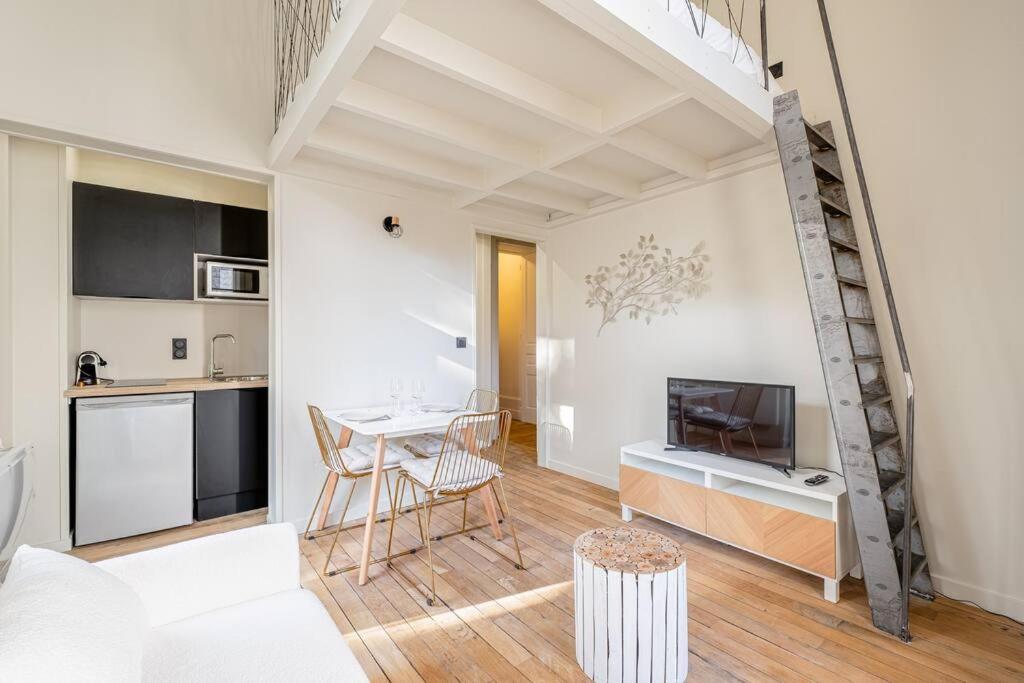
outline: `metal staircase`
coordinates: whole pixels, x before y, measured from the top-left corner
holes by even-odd
[[[913,506],[913,383],[881,250],[871,215],[872,246],[878,262],[907,387],[907,426],[900,437],[861,258],[830,122],[813,125],[803,119],[796,90],[777,97],[774,106],[775,131],[801,257],[814,324],[859,547],[863,576],[875,627],[909,641],[909,593],[931,598],[933,593],[921,531]]]

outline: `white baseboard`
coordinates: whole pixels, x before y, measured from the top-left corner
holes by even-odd
[[[936,590],[946,596],[953,599],[970,601],[991,612],[1008,616],[1019,621],[1024,621],[1024,598],[1000,593],[960,581],[932,573],[931,578]]]
[[[72,544],[70,536],[69,538],[59,539],[58,540],[45,543],[31,543],[32,547],[52,550],[59,552],[66,552],[72,549]]]
[[[582,479],[589,482],[615,490],[618,490],[618,482],[616,478],[610,477],[587,470],[580,467],[552,459],[548,459],[547,465],[550,469]]]

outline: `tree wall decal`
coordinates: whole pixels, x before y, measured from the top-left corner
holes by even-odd
[[[618,315],[625,312],[630,320],[638,320],[642,317],[648,325],[654,316],[678,314],[677,305],[687,299],[698,298],[708,290],[711,273],[704,265],[710,261],[710,256],[703,253],[705,242],[699,242],[688,256],[674,257],[671,250],[658,247],[652,233],[649,237],[641,236],[635,248],[619,255],[618,263],[613,266],[599,266],[595,273],[586,275],[584,281],[588,287],[587,307],[601,307],[602,321],[597,333],[598,337],[607,324],[616,322]]]

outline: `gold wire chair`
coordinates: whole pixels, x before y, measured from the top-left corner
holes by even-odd
[[[405,445],[405,449],[417,457],[426,458],[438,457],[444,440],[436,434],[427,434],[409,438]],[[474,413],[490,413],[498,410],[498,395],[496,391],[476,388],[470,394],[466,404],[465,410]]]
[[[498,410],[498,392],[491,390],[475,388],[471,393],[467,401],[466,410],[476,413],[486,413],[493,412]]]
[[[454,419],[448,427],[440,453],[437,458],[421,459],[409,459],[402,462],[394,490],[393,509],[397,507],[407,484],[411,487],[422,540],[426,549],[431,576],[430,595],[426,596],[428,606],[437,600],[431,542],[484,527],[486,524],[468,528],[466,514],[469,494],[489,486],[498,501],[503,521],[508,521],[518,561],[489,547],[494,552],[513,564],[516,569],[523,569],[524,565],[515,527],[502,483],[504,461],[511,423],[511,411],[503,411],[463,415]],[[448,534],[431,537],[430,530],[433,508],[439,497],[463,498],[462,529]],[[418,585],[392,564],[392,546],[396,516],[392,514],[389,530],[387,548],[387,565],[397,571],[418,590]],[[417,489],[424,491],[423,505],[426,522],[421,521],[421,509]],[[470,539],[477,540],[471,533]]]
[[[351,447],[341,448],[335,441],[323,413],[317,406],[306,404],[326,472],[325,479],[304,533],[304,537],[311,541],[314,537],[309,531],[332,474],[353,481],[348,491],[330,549],[326,557],[323,572],[324,576],[331,576],[359,567],[358,563],[328,572],[328,568],[339,536],[342,531],[362,527],[362,523],[343,526],[357,483],[363,478],[373,474],[372,459],[368,465],[353,469],[349,463],[359,464],[357,458],[365,462],[368,452]],[[384,479],[388,493],[388,502],[392,505],[391,486],[387,473],[398,469],[405,454],[389,444],[383,469]],[[394,507],[392,506],[390,515],[394,518]]]

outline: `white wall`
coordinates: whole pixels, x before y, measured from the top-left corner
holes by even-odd
[[[167,164],[72,147],[66,151],[67,175],[69,180],[150,193],[262,210],[268,209],[267,185]]]
[[[827,4],[860,149],[916,383],[915,480],[932,575],[939,591],[1024,619],[1024,499],[1018,491],[1024,478],[1024,425],[1019,418],[1024,410],[1024,361],[1019,349],[1022,332],[1019,301],[1024,282],[1018,256],[1024,249],[1024,238],[1012,199],[1019,196],[1024,142],[1018,114],[1024,109],[1024,91],[1019,87],[1024,51],[1018,28],[1024,23],[1024,3],[1005,0],[983,3],[930,0],[844,2],[829,0]],[[805,115],[812,121],[831,120],[836,130],[860,244],[870,243],[815,1],[783,0],[769,5],[770,62],[785,61],[784,87],[799,90]],[[890,370],[900,367],[891,335],[882,338]],[[878,285],[877,270],[867,262],[869,283]],[[875,309],[880,315],[885,305],[876,297]],[[898,396],[903,390],[898,380],[892,384]]]
[[[550,442],[549,463],[553,468],[617,488],[619,446],[636,441],[666,438],[666,378],[670,376],[794,384],[797,392],[797,462],[802,465],[838,468],[839,462],[828,411],[826,394],[781,172],[774,166],[558,229],[543,247],[551,262],[552,301],[550,346],[551,408],[545,428]],[[583,278],[601,265],[615,265],[621,252],[634,247],[641,234],[652,234],[661,248],[670,248],[676,256],[686,255],[702,239],[711,258],[710,290],[700,298],[680,303],[678,316],[656,317],[650,323],[623,319],[609,325],[597,336],[602,317],[596,308],[586,308],[587,290]]]
[[[264,374],[268,372],[268,310],[266,306],[117,300],[95,300],[79,300],[80,330],[78,338],[71,340],[73,355],[85,350],[93,350],[101,354],[109,365],[99,370],[101,376],[116,379],[202,377],[208,373],[209,345],[212,336],[221,333],[234,334],[237,343],[223,340],[217,342],[217,363],[228,375],[247,374]],[[188,359],[175,360],[171,354],[171,338],[185,337],[188,342]]]
[[[64,189],[61,146],[0,136],[0,184],[5,186],[0,192],[0,268],[0,335],[2,339],[0,369],[0,437],[8,444],[33,444],[35,461],[33,467],[35,496],[29,507],[22,538],[26,542],[57,546],[62,538],[63,512],[67,510],[67,461],[60,442],[62,411],[66,409],[60,397],[65,379],[59,321],[61,285],[61,251],[64,245],[61,200]]]
[[[284,175],[280,180],[280,249],[278,258],[282,287],[279,293],[281,361],[277,386],[282,398],[283,519],[305,524],[325,475],[306,411],[306,402],[326,407],[388,405],[389,378],[397,374],[408,382],[417,377],[426,381],[428,401],[464,402],[475,379],[474,306],[473,302],[475,233],[467,218],[456,213],[410,205],[405,201]],[[400,240],[389,237],[380,226],[384,215],[398,214],[405,230]],[[348,514],[351,519],[365,515],[365,483]],[[456,349],[455,336],[469,337],[469,348]],[[340,486],[334,510],[339,512],[345,489]]]
[[[0,0],[0,129],[4,121],[39,126],[169,152],[225,162],[262,166],[273,129],[272,3],[268,0],[177,0],[171,3],[160,0],[96,0],[88,2],[26,2],[22,0]]]

